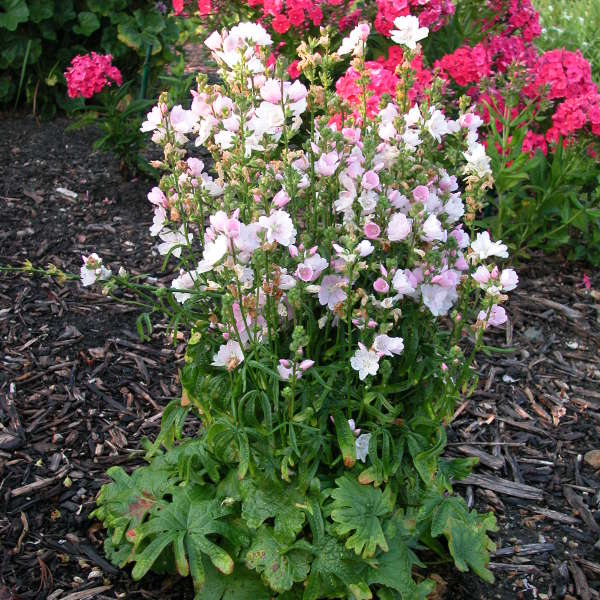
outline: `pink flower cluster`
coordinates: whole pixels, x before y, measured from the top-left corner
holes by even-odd
[[[241,23],[227,31],[215,32],[205,41],[220,68],[221,86],[200,83],[189,110],[179,105],[170,109],[161,100],[142,125],[165,150],[165,168],[170,170],[148,196],[155,213],[151,233],[159,237],[158,252],[177,258],[181,269],[169,289],[178,303],[193,303],[197,311],[205,311],[202,335],[212,346],[213,368],[235,371],[250,353],[270,345],[274,336],[284,339],[309,319],[328,335],[341,326],[349,342],[332,347],[335,354],[326,359],[350,366],[359,381],[379,376],[382,362],[395,360],[405,351],[400,322],[419,312],[437,328],[436,318],[445,316],[462,327],[467,295],[474,297],[475,331],[505,323],[507,316],[502,305],[519,281],[514,271],[489,264],[489,259],[508,257],[506,245],[483,232],[473,240],[460,223],[465,211],[459,176],[463,175],[472,190],[489,184],[489,159],[477,137],[482,120],[470,111],[450,120],[436,105],[409,108],[382,92],[395,86],[394,74],[385,61],[401,61],[401,53],[392,52],[388,58],[364,65],[361,52],[355,53],[354,64],[358,72],[369,70],[376,75],[371,91],[380,97],[370,108],[369,119],[359,128],[352,116],[330,124],[325,113],[314,120],[311,137],[303,147],[290,148],[289,141],[306,118],[308,89],[301,83],[281,80],[266,60],[273,39],[260,24]],[[281,381],[296,381],[321,365],[299,347],[271,357]],[[185,157],[189,137],[210,149],[215,160],[216,179],[207,174],[200,159]],[[366,40],[367,28],[360,24],[342,43],[342,56],[354,51]],[[102,276],[100,260],[92,256],[81,275],[89,280]],[[438,165],[438,156],[456,156],[456,176]],[[239,178],[244,165],[249,176]],[[400,32],[405,23],[395,20]],[[473,295],[473,279],[479,286]]]
[[[112,65],[112,55],[100,55],[93,52],[88,55],[81,55],[75,56],[64,74],[67,82],[68,90],[68,96],[71,98],[83,98],[88,99],[101,91],[106,86],[111,86],[113,82],[119,87],[122,83],[122,76],[118,68]]]
[[[539,26],[537,14],[528,0],[499,0],[490,3],[490,7],[499,12],[483,27],[499,33],[483,40],[473,47],[464,46],[438,60],[434,66],[442,77],[462,88],[477,102],[485,123],[495,118],[497,130],[501,130],[502,125],[497,118],[504,113],[506,84],[503,77],[510,67],[519,68],[523,82],[523,102],[513,110],[513,117],[524,108],[527,99],[533,102],[534,119],[521,125],[528,128],[522,147],[523,152],[533,155],[538,150],[547,153],[547,144],[556,144],[561,136],[566,140],[583,131],[600,136],[597,120],[600,109],[600,96],[592,78],[590,65],[579,52],[556,49],[540,55],[531,40],[539,35]],[[483,78],[487,79],[483,94],[478,84]],[[548,129],[545,123],[549,120],[541,118],[546,115],[551,117],[552,124]],[[541,109],[548,110],[547,101],[550,101],[549,113],[540,114]]]
[[[455,6],[451,0],[377,0],[377,15],[374,22],[374,26],[377,32],[388,38],[394,26],[394,20],[400,16],[414,15],[418,16],[420,25],[428,28],[433,31],[436,31],[446,24],[455,11]]]

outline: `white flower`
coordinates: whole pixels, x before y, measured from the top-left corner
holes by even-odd
[[[379,367],[379,357],[377,352],[368,349],[361,343],[359,343],[359,349],[357,349],[354,355],[350,358],[351,367],[359,373],[359,378],[362,382],[368,375],[376,375]]]
[[[430,118],[426,121],[425,126],[430,135],[440,144],[442,136],[450,132],[449,125],[441,111],[432,107],[430,110]]]
[[[348,37],[343,39],[342,44],[337,53],[340,56],[351,53],[355,56],[361,56],[363,52],[364,46],[370,32],[370,26],[365,23],[360,23],[352,30]]]
[[[260,138],[266,134],[271,135],[275,135],[279,133],[279,129],[284,125],[284,114],[281,105],[276,105],[264,100],[257,109],[254,116],[248,123],[248,127]]]
[[[465,170],[467,173],[471,173],[481,178],[493,174],[490,165],[490,157],[486,155],[485,147],[479,143],[473,143],[463,155],[467,161],[467,165],[465,166]]]
[[[198,264],[197,272],[204,273],[210,271],[218,261],[219,262],[228,251],[229,247],[229,243],[227,237],[224,235],[220,235],[213,241],[208,241],[206,242],[203,254],[203,258]]]
[[[288,213],[282,210],[272,211],[269,217],[263,216],[259,217],[259,225],[266,230],[266,238],[269,243],[276,242],[286,247],[295,243],[296,231],[291,218]]]
[[[244,359],[244,356],[240,344],[234,340],[230,340],[225,344],[220,346],[218,353],[213,356],[212,366],[219,367],[225,367],[230,371],[234,370]]]
[[[182,290],[181,292],[173,292],[173,296],[177,302],[183,304],[191,295],[186,291],[194,288],[194,277],[196,273],[194,271],[188,272],[181,270],[179,276],[172,281],[171,285],[171,289]]]
[[[158,235],[163,229],[167,220],[166,210],[161,206],[157,206],[155,209],[153,219],[153,223],[150,229],[150,234],[154,237]]]
[[[107,280],[112,274],[111,270],[106,269],[102,263],[102,259],[95,253],[93,253],[87,257],[82,255],[83,264],[80,270],[80,276],[82,285],[86,287],[92,285],[98,280]]]
[[[471,243],[471,248],[478,256],[482,260],[489,258],[491,256],[497,256],[501,258],[507,258],[508,256],[507,246],[500,240],[497,242],[492,242],[488,232],[484,231],[477,234],[476,240]]]
[[[369,240],[362,240],[357,246],[355,250],[363,258],[368,256],[374,251],[374,247]]]
[[[399,337],[391,337],[383,334],[376,336],[372,347],[378,352],[386,356],[392,356],[395,354],[401,354],[404,349],[403,338]]]
[[[416,278],[407,270],[398,270],[395,274],[392,281],[392,285],[395,291],[400,295],[412,295],[416,292],[417,282]]]
[[[267,46],[272,44],[272,40],[271,37],[263,27],[257,23],[247,22],[243,22],[233,27],[230,31],[229,35],[235,38],[240,38],[252,45]]]
[[[368,455],[369,445],[371,434],[370,433],[366,434],[362,434],[356,438],[355,443],[356,455],[357,459],[364,463]]]
[[[404,115],[404,120],[407,127],[411,127],[418,124],[424,122],[418,105],[416,103],[408,112],[408,113]]]
[[[158,250],[161,255],[167,255],[171,250],[173,256],[180,259],[182,246],[186,246],[193,238],[193,234],[189,232],[186,238],[183,225],[176,231],[166,231],[160,234],[160,239],[164,241],[158,245]]]
[[[437,285],[423,284],[421,287],[423,302],[434,316],[445,316],[458,298],[458,295],[455,288],[451,287],[444,287]]]
[[[154,106],[151,111],[147,114],[146,121],[143,122],[140,131],[144,132],[148,132],[153,131],[161,126],[162,122],[162,114],[161,110],[159,106]]]
[[[416,43],[428,36],[429,30],[427,27],[420,27],[419,20],[416,16],[410,15],[397,17],[394,21],[394,25],[396,29],[392,30],[391,35],[391,40],[398,44],[404,45],[413,50],[416,48]]]
[[[179,133],[184,134],[191,132],[198,119],[191,110],[186,110],[180,105],[176,105],[171,109],[170,118],[171,124],[174,130]]]
[[[234,140],[236,135],[233,131],[222,130],[214,136],[215,143],[219,145],[220,149],[224,151],[232,148],[234,144]]]

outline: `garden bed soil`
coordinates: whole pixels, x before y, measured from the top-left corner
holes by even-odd
[[[181,393],[176,375],[183,360],[184,340],[169,337],[166,322],[156,322],[150,342],[139,342],[135,324],[140,308],[127,304],[127,295],[117,302],[78,284],[16,274],[1,274],[0,279],[0,600],[34,599],[73,600],[112,598],[179,599],[193,597],[190,581],[150,576],[136,583],[103,559],[101,528],[88,518],[108,467],[119,464],[128,470],[141,463],[141,441],[158,433],[162,408]],[[431,559],[430,572],[438,582],[439,599],[600,598],[600,511],[600,360],[600,276],[585,266],[568,264],[559,257],[536,257],[519,269],[521,284],[510,300],[511,322],[506,332],[490,334],[488,343],[506,351],[501,354],[481,354],[476,361],[480,384],[472,397],[459,406],[448,430],[448,455],[480,457],[480,466],[455,489],[481,511],[493,510],[498,520],[497,547],[491,566],[497,580],[492,586]],[[96,250],[108,263],[168,281],[147,230],[152,213],[145,197],[151,183],[143,180],[122,182],[116,159],[92,152],[93,132],[65,132],[65,119],[39,125],[32,118],[4,118],[0,152],[0,264],[20,267],[26,259],[41,267],[51,263],[68,272],[78,273],[82,255]],[[591,290],[584,286],[584,273],[591,278]],[[77,193],[74,198],[58,187]]]

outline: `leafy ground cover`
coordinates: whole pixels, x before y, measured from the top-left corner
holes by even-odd
[[[176,578],[150,578],[136,584],[104,560],[101,547],[103,533],[88,517],[108,466],[121,465],[128,471],[141,463],[142,438],[157,435],[162,407],[179,394],[177,371],[181,365],[184,340],[169,340],[159,325],[150,342],[140,343],[134,330],[138,309],[124,296],[117,305],[73,282],[63,284],[18,276],[0,278],[2,358],[0,362],[0,499],[0,598],[52,598],[56,600],[91,598],[192,598],[191,584]],[[594,546],[599,537],[596,462],[588,451],[600,448],[599,344],[599,275],[555,257],[536,257],[520,270],[522,284],[510,300],[511,323],[506,332],[488,339],[504,353],[478,356],[479,387],[473,398],[458,407],[448,433],[450,455],[480,457],[480,466],[458,491],[480,511],[494,511],[501,529],[494,536],[498,549],[491,562],[497,583],[489,587],[472,575],[460,576],[443,564],[429,566],[438,584],[439,598],[597,597],[599,588],[600,558]],[[127,269],[134,273],[159,269],[145,226],[147,181],[119,183],[117,162],[92,152],[89,132],[65,133],[62,120],[38,128],[32,120],[5,120],[6,135],[0,143],[0,190],[3,228],[0,234],[0,261],[18,266],[27,258],[76,272],[81,254],[97,249],[105,258],[124,254]],[[156,274],[168,283],[173,274]],[[589,276],[589,290],[584,284],[584,274]],[[75,200],[64,189],[78,193]]]

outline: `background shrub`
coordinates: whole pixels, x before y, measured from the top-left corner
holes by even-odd
[[[25,102],[34,107],[34,112],[50,117],[58,107],[69,108],[73,103],[66,100],[65,82],[62,74],[73,56],[94,51],[113,55],[115,64],[121,71],[125,80],[136,77],[147,57],[154,75],[173,57],[172,48],[177,41],[179,32],[176,21],[168,15],[165,4],[144,0],[0,0],[0,106],[10,106]]]

